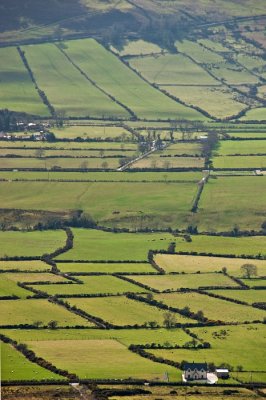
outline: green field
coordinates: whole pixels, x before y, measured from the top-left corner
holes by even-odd
[[[256,309],[249,306],[241,305],[215,298],[193,292],[194,293],[180,293],[158,294],[154,295],[154,297],[157,301],[161,301],[165,304],[172,307],[179,308],[189,307],[193,313],[194,312],[203,311],[205,317],[212,321],[233,322],[241,322],[258,320],[262,321],[265,316],[265,311]]]
[[[175,97],[180,99],[189,105],[196,106],[202,109],[207,112],[212,116],[216,118],[224,118],[236,115],[241,111],[246,108],[246,105],[242,103],[237,100],[233,93],[224,86],[188,86],[190,85],[182,86],[169,86],[165,85],[160,87],[165,90],[169,93]]]
[[[39,273],[21,272],[14,272],[10,273],[3,273],[0,275],[2,279],[6,279],[13,282],[25,282],[29,283],[42,282],[48,282],[55,283],[64,282],[68,282],[68,281],[65,277],[58,275],[50,273],[38,272]],[[30,294],[29,291],[28,294]]]
[[[41,231],[27,232],[5,231],[0,231],[0,240],[1,242],[0,257],[12,256],[10,257],[19,256],[40,256],[46,253],[50,253],[54,251],[58,248],[64,246],[66,238],[65,232],[61,230],[56,230],[52,231]],[[40,264],[36,264],[37,268],[34,266],[31,268],[38,269]],[[47,264],[46,269],[50,268]],[[32,265],[30,261],[29,266]]]
[[[119,294],[129,292],[145,292],[146,290],[141,288],[138,286],[117,278],[113,276],[82,276],[78,278],[84,283],[82,284],[59,284],[54,285],[44,284],[40,284],[34,287],[50,295],[66,295],[70,297],[73,295],[91,294],[97,294],[101,293],[108,294]]]
[[[206,273],[202,274],[193,274],[171,275],[155,276],[133,276],[134,281],[139,282],[157,290],[161,291],[171,290],[175,290],[183,288],[187,288],[196,289],[201,287],[216,286],[238,286],[236,283],[226,276],[222,274],[212,273]]]
[[[97,88],[78,71],[67,59],[54,44],[41,44],[43,45],[26,46],[22,47],[39,87],[43,90],[56,111],[63,111],[69,116],[106,117],[115,115],[117,117],[127,117],[128,113],[122,107],[117,104]]]
[[[109,141],[104,141],[104,137],[102,141],[65,141],[47,142],[30,140],[25,143],[17,139],[10,141],[0,141],[0,149],[11,149],[13,153],[16,148],[27,150],[35,150],[39,149],[48,150],[72,150],[74,155],[75,152],[80,150],[91,151],[91,150],[104,151],[137,151],[137,144],[132,142],[122,141],[113,142]],[[77,138],[81,132],[88,129],[88,132],[95,129],[96,131],[101,130],[103,134],[105,128],[107,132],[110,129],[118,130],[121,134],[127,132],[126,129],[118,127],[98,126],[94,127],[85,125],[86,126],[75,126],[59,128],[52,128],[51,130],[57,134],[62,134],[62,139],[65,138],[73,139],[71,136],[71,132]],[[15,132],[10,134],[16,135],[18,133]]]
[[[191,235],[192,242],[187,242],[184,238],[180,237],[176,237],[176,252],[182,251],[191,252],[206,253],[210,253],[222,255],[228,255],[233,254],[237,256],[241,256],[242,254],[249,255],[257,255],[259,254],[266,255],[265,250],[266,239],[264,236],[244,237],[223,237],[200,235]],[[255,259],[253,263],[256,263]]]
[[[225,141],[221,141],[219,145],[218,152],[217,150],[218,155],[223,156],[233,155],[237,154],[241,155],[245,155],[254,154],[252,155],[261,154],[266,154],[266,140],[258,140],[260,141],[255,140],[235,141],[231,141],[227,140]],[[243,133],[243,136],[250,136],[246,133]],[[234,133],[233,136],[237,136],[239,135]],[[246,157],[243,159],[246,160]]]
[[[0,277],[0,297],[15,296],[24,299],[26,299],[27,296],[31,296],[33,294],[32,293],[24,289],[17,286],[16,282],[12,281],[6,274],[1,274]]]
[[[65,50],[69,57],[93,80],[102,88],[110,94],[120,102],[128,107],[140,118],[166,119],[175,116],[175,117],[202,120],[206,119],[201,114],[182,105],[177,103],[149,85],[136,74],[133,72],[114,55],[92,39],[79,40],[65,42],[66,49]]]
[[[141,233],[137,234],[125,233],[110,233],[98,230],[73,229],[74,237],[74,248],[56,258],[63,260],[110,260],[114,261],[119,260],[133,260],[138,261],[147,260],[148,250],[167,249],[168,245],[174,240],[173,236],[167,233],[155,233],[147,234]]]
[[[62,158],[58,157],[58,158],[13,158],[1,158],[1,167],[10,169],[31,168],[48,170],[55,169],[65,168],[76,169],[85,169],[89,168],[104,169],[115,169],[119,167],[119,158]]]
[[[51,131],[55,134],[56,138],[67,138],[71,139],[79,137],[83,139],[88,139],[86,138],[95,139],[103,139],[101,140],[110,139],[121,139],[125,137],[131,140],[132,134],[126,128],[119,126],[108,126],[103,125],[87,126],[88,125],[80,126],[66,126],[63,128],[52,128]],[[101,146],[103,143],[82,143],[82,146]],[[115,147],[119,143],[110,143],[111,147]],[[75,143],[71,143],[70,146],[75,145]],[[76,145],[81,146],[78,142]]]
[[[29,158],[31,157],[41,159],[45,159],[50,164],[54,161],[49,158],[54,158],[56,163],[60,162],[60,158],[63,157],[67,158],[71,166],[72,160],[76,158],[78,159],[76,161],[81,163],[84,159],[89,162],[93,162],[94,158],[100,158],[102,162],[106,160],[109,161],[109,158],[118,157],[127,157],[134,156],[135,153],[134,150],[127,150],[119,148],[114,150],[96,149],[98,150],[84,149],[77,150],[69,149],[42,149],[42,153],[39,157],[39,150],[33,149],[26,149],[28,148],[20,149],[0,148],[0,157],[11,157],[18,156],[22,158]]]
[[[43,262],[38,260],[33,260],[35,261],[0,261],[0,270],[5,271],[15,270],[20,271],[47,271],[51,269],[51,266]],[[10,242],[12,242],[12,237],[11,235]]]
[[[249,168],[258,169],[266,169],[266,156],[221,156],[217,157],[213,157],[213,164],[214,168],[224,169],[228,168],[241,169]]]
[[[2,381],[6,381],[15,380],[19,381],[28,380],[26,381],[32,380],[39,381],[47,379],[56,380],[66,379],[43,368],[36,364],[31,362],[23,356],[23,355],[10,345],[5,343],[1,343],[1,377]]]
[[[39,320],[42,326],[47,324],[52,320],[58,321],[58,326],[93,326],[93,324],[85,319],[69,311],[62,307],[43,299],[35,299],[25,300],[1,300],[0,326],[4,326],[9,325],[32,324]],[[56,286],[55,284],[50,286]]]
[[[155,321],[158,325],[163,326],[164,322],[164,317],[165,311],[138,301],[125,298],[127,297],[117,296],[119,297],[84,299],[68,299],[68,301],[72,306],[74,305],[78,308],[83,310],[91,315],[99,317],[104,320],[115,325],[123,326],[128,325],[134,326],[135,324],[142,325],[151,321]],[[181,323],[192,322],[192,321],[178,314],[173,314],[177,323]]]
[[[183,329],[176,328],[170,329],[161,328],[149,329],[140,328],[140,329],[107,329],[89,329],[64,329],[49,330],[45,329],[33,330],[29,329],[25,330],[5,329],[1,329],[1,333],[6,335],[19,342],[43,340],[46,341],[67,340],[75,342],[77,340],[99,340],[114,339],[126,346],[133,344],[140,344],[153,343],[162,344],[166,343],[183,345],[190,340],[190,336],[185,333]]]
[[[76,273],[74,274],[81,273],[104,273],[108,274],[119,273],[136,273],[155,272],[151,265],[147,263],[63,263],[59,262],[61,263],[57,263],[57,267],[61,272],[66,273]]]
[[[120,182],[91,182],[85,185],[79,182],[0,182],[0,203],[8,205],[8,208],[57,211],[61,210],[81,209],[90,214],[101,225],[125,227],[132,229],[139,227],[167,227],[186,226],[186,216],[191,208],[198,188],[194,182],[186,182],[170,183],[166,182],[138,182],[134,183]],[[64,193],[64,200],[62,203],[62,193]],[[23,192],[23,196],[17,194]]]
[[[27,112],[30,114],[34,114],[42,116],[48,116],[49,114],[48,108],[44,105],[36,90],[26,69],[15,47],[10,48],[1,48],[0,53],[0,59],[2,60],[0,70],[0,109],[8,109],[19,112]]]
[[[134,41],[127,41],[123,46],[122,50],[112,49],[115,52],[119,53],[120,56],[125,57],[123,56],[134,55],[144,55],[154,53],[158,53],[162,52],[162,49],[157,45],[153,43],[142,40],[136,40]]]
[[[131,168],[147,168],[151,169],[162,168],[167,170],[171,170],[171,168],[196,168],[200,169],[204,168],[204,158],[198,157],[160,157],[161,152],[157,152],[151,154],[151,155],[136,162],[131,165]]]
[[[241,301],[246,302],[249,304],[256,303],[266,303],[266,290],[210,290],[212,291],[208,291],[208,292],[220,295],[229,298],[236,299]]]
[[[136,70],[142,74],[146,79],[152,83],[156,83],[160,85],[165,85],[170,84],[179,85],[177,84],[188,85],[199,84],[199,82],[203,85],[217,85],[217,81],[207,73],[202,68],[185,56],[181,54],[164,54],[166,55],[155,56],[151,56],[135,58],[135,57],[130,60],[130,65]]]
[[[256,120],[261,121],[265,121],[266,119],[266,109],[262,107],[263,108],[256,108],[252,109],[246,113],[244,117],[241,118],[241,120],[246,121],[250,120],[252,121]]]
[[[243,283],[251,288],[258,287],[266,287],[266,282],[265,275],[264,273],[264,277],[260,279],[261,278],[242,279],[241,277],[241,280]]]
[[[236,225],[242,229],[255,229],[259,230],[261,225],[265,220],[265,204],[264,199],[266,195],[266,178],[262,176],[258,177],[220,177],[209,181],[205,187],[200,200],[198,216],[201,227],[210,230],[216,230],[231,229]]]
[[[266,273],[266,260],[250,260],[238,258],[209,257],[205,256],[176,255],[166,254],[156,254],[155,259],[156,263],[168,273],[174,272],[191,274],[199,272],[202,273],[217,272],[221,272],[223,268],[226,268],[228,274],[237,277],[243,277],[243,273],[241,270],[242,264],[251,263],[257,266],[257,272],[258,276],[264,276]]]
[[[166,182],[193,182],[197,183],[202,177],[202,172],[131,172],[97,172],[57,172],[49,171],[49,177],[47,171],[36,172],[28,171],[0,171],[0,175],[1,179],[10,180],[34,180],[48,180],[48,178],[52,181],[56,180],[61,181],[89,181],[102,182],[106,181],[125,182]]]
[[[153,350],[152,353],[165,358],[177,361],[187,360],[192,361],[199,362],[203,359],[208,362],[213,362],[218,365],[225,363],[231,364],[234,367],[241,365],[245,371],[265,371],[264,353],[261,351],[264,345],[265,331],[265,326],[261,324],[261,325],[229,327],[222,327],[202,328],[194,329],[194,332],[198,334],[202,339],[210,342],[213,348],[206,350],[186,350],[182,349],[178,350]],[[224,330],[226,332],[225,336],[220,332]],[[215,336],[215,332],[220,336],[220,337]],[[249,357],[251,353],[253,357]]]
[[[66,340],[27,342],[28,346],[38,355],[48,360],[58,367],[66,369],[82,378],[100,379],[109,378],[115,379],[138,378],[145,378],[151,380],[163,380],[166,370],[172,378],[177,378],[177,372],[175,368],[159,364],[143,358],[131,352],[122,344],[115,340],[108,339],[104,340],[77,340],[70,342]]]

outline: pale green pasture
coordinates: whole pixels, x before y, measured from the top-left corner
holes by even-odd
[[[140,118],[166,119],[175,116],[175,118],[184,119],[182,118],[201,120],[206,119],[201,114],[182,105],[177,103],[163,94],[158,90],[152,87],[131,70],[114,55],[94,40],[92,39],[80,40],[65,42],[67,54],[75,61],[82,70],[102,88],[123,104],[128,107]]]
[[[54,44],[42,44],[40,45],[34,45],[24,46],[23,49],[36,80],[41,90],[43,90],[56,111],[64,112],[69,116],[108,117],[106,116],[128,117],[127,111],[108,97],[97,88],[78,71],[59,50]]]
[[[181,54],[165,54],[165,55],[134,58],[130,59],[130,65],[144,76],[148,81],[162,85],[173,84],[186,84],[191,85],[195,84],[216,85],[218,82],[199,66],[187,57]]]
[[[202,256],[184,255],[160,254],[156,254],[155,259],[156,263],[168,273],[174,272],[183,273],[197,273],[220,272],[224,267],[229,275],[239,277],[243,277],[243,273],[241,270],[241,266],[247,263],[254,264],[257,268],[257,272],[258,276],[266,276],[266,260],[253,260],[237,258],[213,257]]]
[[[22,61],[16,48],[14,47],[0,48],[0,58],[1,62],[0,73],[0,109],[7,109],[18,112],[29,112],[27,113],[43,116],[48,116],[49,114],[48,108],[44,105],[36,90],[27,70]]]
[[[93,324],[85,319],[67,310],[63,307],[52,303],[45,299],[23,299],[21,300],[1,300],[0,325],[3,326],[9,325],[32,324],[38,321],[43,325],[47,325],[52,320],[58,321],[58,326],[93,326]],[[58,285],[50,285],[54,287]]]
[[[163,326],[164,322],[164,317],[165,311],[147,304],[126,298],[127,297],[119,296],[118,297],[85,299],[68,299],[68,301],[71,305],[83,310],[88,313],[94,316],[99,317],[104,320],[115,325],[123,326],[128,325],[132,326],[136,324],[141,325],[153,321],[157,323],[158,325]],[[176,313],[171,313],[175,319],[177,323],[185,323],[192,321]]]
[[[135,282],[139,282],[157,290],[161,292],[168,290],[175,290],[183,288],[188,288],[195,289],[207,287],[212,286],[218,286],[225,287],[229,286],[233,287],[239,285],[228,277],[220,273],[205,273],[203,274],[187,274],[169,275],[137,276],[133,276],[132,278]]]
[[[74,274],[81,273],[103,273],[107,274],[120,273],[138,273],[155,272],[155,269],[151,267],[151,265],[147,263],[87,263],[63,263],[59,262],[61,263],[57,263],[57,267],[61,272],[66,273]]]
[[[65,232],[61,230],[49,231],[20,232],[14,231],[0,231],[0,240],[1,244],[0,253],[0,257],[11,256],[40,256],[46,253],[54,252],[58,248],[64,246],[66,238]],[[31,267],[38,270],[40,265]],[[50,269],[50,266],[47,265],[45,269]],[[29,262],[29,266],[31,266],[31,262]],[[42,264],[41,267],[46,264]],[[13,264],[11,268],[13,269]]]
[[[58,284],[54,285],[46,284],[40,284],[33,286],[37,289],[50,295],[66,295],[70,297],[73,295],[93,294],[97,294],[101,293],[106,294],[120,294],[130,292],[146,292],[146,290],[138,286],[113,276],[81,276],[77,277],[82,281],[82,284],[77,283],[69,284]]]
[[[153,297],[158,301],[160,301],[169,306],[180,309],[187,307],[189,307],[192,312],[197,313],[198,311],[202,311],[205,317],[212,321],[229,322],[262,321],[265,316],[265,311],[257,309],[247,305],[242,305],[227,301],[211,297],[207,295],[201,294],[195,292],[187,293],[180,293],[156,294]]]

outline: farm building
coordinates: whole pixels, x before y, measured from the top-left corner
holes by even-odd
[[[227,369],[216,369],[215,372],[218,378],[224,379],[228,379],[229,377],[229,370]]]

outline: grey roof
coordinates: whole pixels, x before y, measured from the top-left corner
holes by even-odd
[[[194,363],[188,363],[184,364],[184,368],[183,368],[185,371],[189,369],[193,370],[197,369],[198,370],[204,369],[203,370],[207,371],[207,363],[196,363],[192,362]]]

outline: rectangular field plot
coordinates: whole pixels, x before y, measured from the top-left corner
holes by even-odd
[[[241,155],[243,156],[224,156],[214,157],[213,160],[213,164],[214,168],[225,169],[229,168],[240,169],[250,168],[257,169],[266,169],[266,156],[245,156]]]
[[[52,169],[68,168],[73,169],[85,169],[89,168],[104,169],[115,169],[119,167],[119,158],[109,157],[111,158],[65,158],[61,157],[55,158],[13,158],[1,158],[1,168],[13,168],[17,169],[24,168]]]
[[[195,273],[199,272],[203,273],[212,272],[221,272],[225,267],[228,274],[237,277],[242,277],[243,273],[241,270],[241,266],[247,262],[256,265],[257,271],[258,276],[262,276],[266,275],[266,260],[250,260],[238,258],[209,257],[205,256],[177,255],[165,254],[156,254],[155,259],[156,263],[168,273],[174,272],[183,273]]]
[[[13,48],[1,48],[0,53],[1,64],[0,71],[0,109],[7,109],[18,112],[27,112],[30,114],[45,116],[49,115],[48,108],[43,103],[36,90],[16,48],[12,47]]]
[[[220,289],[222,290],[211,290],[207,292],[223,296],[229,298],[239,300],[245,302],[249,304],[258,303],[266,303],[266,290],[224,290]]]
[[[90,295],[102,293],[105,294],[118,294],[129,292],[145,292],[146,290],[138,286],[125,281],[119,279],[113,276],[81,276],[80,279],[84,284],[59,284],[54,285],[44,284],[36,285],[35,288],[40,290],[50,295],[65,295],[70,297],[73,295],[77,295],[90,294]]]
[[[10,273],[1,273],[0,278],[5,278],[13,282],[27,282],[32,283],[44,281],[42,282],[49,282],[53,283],[60,282],[68,282],[68,280],[62,276],[50,273],[29,273],[17,272],[14,272]]]
[[[138,58],[134,57],[129,61],[131,66],[145,77],[148,81],[162,85],[172,84],[193,85],[201,84],[204,85],[217,85],[217,81],[203,69],[187,57],[181,54],[164,54],[166,55],[140,57]]]
[[[145,168],[150,169],[162,168],[167,170],[173,168],[186,168],[188,169],[193,168],[197,168],[202,169],[204,166],[204,158],[198,157],[173,157],[175,156],[170,157],[166,157],[160,156],[161,153],[154,153],[149,156],[139,160],[131,165],[131,169]]]
[[[6,274],[1,274],[0,277],[0,298],[11,297],[16,297],[24,299],[28,296],[32,296],[32,292],[26,290],[20,287],[13,281],[7,278]]]
[[[122,50],[113,49],[113,51],[117,52],[120,56],[137,55],[144,55],[154,53],[158,53],[162,52],[162,48],[161,48],[157,45],[153,43],[142,40],[135,40],[131,41],[127,41],[123,46]]]
[[[223,287],[230,286],[238,286],[235,282],[226,276],[222,274],[212,273],[207,273],[203,274],[189,274],[167,275],[159,276],[161,275],[143,276],[133,276],[134,281],[139,282],[159,291],[174,290],[185,288],[189,288],[194,289],[207,287],[214,286],[219,286]]]
[[[72,306],[74,305],[78,308],[83,310],[89,314],[100,318],[114,325],[123,326],[127,325],[134,326],[135,324],[139,325],[148,324],[152,321],[162,327],[164,323],[164,317],[165,311],[147,304],[126,298],[122,296],[117,297],[96,298],[90,299],[68,299],[68,301]],[[192,320],[184,317],[176,313],[172,313],[173,317],[175,318],[177,323],[189,323],[193,322]]]
[[[43,299],[31,299],[29,300],[2,300],[1,303],[0,326],[27,324],[33,324],[37,321],[40,321],[42,326],[46,326],[51,320],[55,320],[58,322],[58,326],[93,326],[93,324],[85,319],[67,310],[62,307]]]
[[[120,273],[139,273],[152,272],[156,271],[147,263],[63,263],[59,262],[61,263],[57,263],[57,267],[61,272],[66,273],[74,274],[81,273],[103,273],[107,274]]]
[[[157,301],[161,301],[168,306],[179,308],[189,307],[191,311],[196,313],[200,310],[203,311],[205,317],[212,321],[231,322],[237,322],[254,321],[258,320],[262,321],[265,316],[265,311],[256,309],[249,306],[236,304],[228,301],[215,298],[206,295],[195,293],[171,293],[167,294],[156,294],[154,296]]]
[[[0,261],[0,271],[47,271],[51,269],[51,266],[39,260],[35,260],[33,261]]]
[[[186,217],[192,206],[198,187],[194,182],[133,182],[90,182],[86,184],[79,182],[0,182],[0,204],[8,204],[8,208],[18,208],[36,210],[62,211],[62,207],[66,210],[82,209],[96,220],[102,223],[100,225],[132,228],[149,227],[158,229],[158,227],[175,227],[187,226]],[[64,193],[64,200],[62,203],[62,193]],[[128,255],[125,259],[129,259]]]
[[[211,344],[211,349],[194,351],[181,349],[177,350],[152,350],[151,352],[157,356],[176,361],[188,360],[190,361],[201,362],[203,360],[209,363],[212,362],[218,365],[225,363],[231,364],[234,368],[238,365],[241,365],[245,371],[265,371],[265,356],[263,350],[265,343],[265,325],[259,324],[261,325],[239,326],[203,328],[194,329],[194,332],[205,341],[209,341]],[[251,353],[253,357],[249,357]]]
[[[173,378],[177,376],[177,369],[162,364],[154,363],[131,352],[123,345],[115,340],[78,340],[74,341],[60,340],[55,341],[45,341],[27,342],[28,346],[39,356],[44,358],[59,368],[66,369],[70,372],[77,374],[79,378],[102,379],[116,379],[139,378],[153,380],[163,380],[166,372]]]
[[[122,172],[114,172],[110,171],[106,172],[57,172],[49,171],[49,177],[50,181],[85,181],[102,182],[106,181],[125,182],[192,182],[197,183],[202,177],[202,172],[170,172],[169,174],[164,172]],[[14,181],[17,180],[33,181],[38,180],[48,180],[48,171],[42,171],[35,172],[29,171],[1,171],[0,175],[2,179]]]
[[[241,278],[241,280],[243,283],[251,288],[258,287],[266,287],[266,279],[264,275],[264,278],[261,279],[257,278],[249,279],[245,279]]]
[[[105,94],[98,89],[77,70],[60,51],[54,44],[41,44],[43,45],[26,46],[22,47],[37,82],[41,90],[43,90],[56,111],[63,111],[69,116],[89,116],[97,117],[108,116],[125,117],[129,115],[126,110],[112,100]]]
[[[45,253],[50,253],[54,251],[58,248],[64,246],[66,238],[66,233],[62,230],[55,230],[53,231],[45,231],[23,232],[10,231],[0,232],[0,240],[1,244],[0,253],[0,257],[11,256],[40,256]],[[46,269],[51,268],[47,265]],[[28,263],[31,265],[32,261]],[[13,265],[17,264],[17,262]]]
[[[236,223],[240,229],[253,229],[260,230],[262,224],[265,220],[265,208],[266,188],[266,177],[260,176],[258,177],[220,177],[214,180],[209,180],[203,191],[199,205],[199,209],[198,216],[201,222],[200,224],[201,228],[209,230],[214,230],[232,229]],[[241,254],[249,254],[247,249]],[[258,240],[255,238],[254,243]]]
[[[52,162],[51,158],[55,159],[57,163],[64,157],[68,159],[68,161],[71,165],[73,159],[80,159],[76,162],[82,163],[84,159],[89,162],[89,161],[93,161],[94,158],[100,158],[102,162],[109,158],[118,157],[122,158],[132,156],[136,153],[132,150],[118,149],[111,150],[99,149],[53,149],[47,149],[43,148],[41,151],[42,152],[41,156],[39,155],[40,151],[36,149],[26,149],[28,148],[20,149],[15,148],[13,149],[9,149],[0,148],[0,158],[4,157],[9,158],[16,156],[23,158],[27,158],[46,159],[46,162]]]
[[[118,126],[113,126],[98,125],[94,126],[66,126],[63,128],[52,128],[51,131],[55,134],[56,138],[67,138],[71,139],[79,137],[83,139],[88,139],[86,138],[95,139],[103,139],[101,140],[110,139],[120,139],[124,138],[128,139],[132,139],[132,133],[127,130],[126,128]],[[94,143],[88,143],[87,146],[94,145]],[[98,147],[102,143],[97,143]],[[112,145],[116,145],[116,143],[112,143]],[[73,143],[70,144],[73,145]]]
[[[117,100],[126,106],[140,118],[146,118],[167,119],[174,115],[175,117],[193,119],[207,119],[198,112],[190,109],[176,102],[148,84],[116,57],[93,39],[79,40],[65,42],[65,52],[83,71],[103,89]]]
[[[248,111],[247,112],[241,119],[243,121],[265,121],[266,109],[266,107],[261,107],[259,108],[255,108]]]
[[[203,253],[207,254],[210,253],[222,255],[232,255],[241,256],[242,254],[254,256],[259,254],[266,255],[265,247],[266,243],[266,239],[264,236],[244,237],[239,238],[235,237],[220,237],[216,236],[196,235],[191,235],[192,242],[188,242],[183,238],[180,237],[176,238],[176,251],[181,251]],[[255,264],[257,262],[254,260]]]
[[[128,233],[111,233],[98,230],[82,229],[73,229],[74,237],[74,247],[66,253],[60,255],[57,258],[61,260],[115,260],[134,260],[138,261],[147,260],[148,250],[167,249],[169,245],[174,239],[173,235],[166,233],[152,233],[146,234],[140,233],[136,234]]]
[[[265,140],[266,138],[266,130],[262,129],[260,130],[256,130],[256,127],[255,129],[247,130],[229,130],[227,133],[231,136],[229,137],[240,138],[245,138],[247,139],[252,138],[250,139],[255,138]],[[231,150],[231,147],[229,143],[230,143],[234,146],[236,146],[236,153],[238,152],[238,148],[237,143],[239,144],[239,150],[244,149],[243,151],[246,151],[245,146],[245,142],[243,142],[237,141],[236,143],[232,141],[231,140],[228,144],[230,148],[229,151]],[[263,148],[265,142],[258,142],[256,145],[256,141],[255,143],[251,143],[252,149],[253,151],[253,145],[254,147],[258,146],[260,150],[262,144]],[[223,151],[223,147],[226,142],[227,144],[227,141],[225,141],[220,142],[221,146],[219,149],[219,152],[221,148]],[[225,148],[225,150],[229,150],[228,149]],[[259,149],[259,153],[261,152]]]
[[[1,329],[1,333],[19,342],[43,340],[45,341],[54,340],[67,340],[71,341],[80,340],[91,340],[114,339],[127,346],[134,344],[143,344],[152,343],[163,344],[167,342],[173,345],[178,344],[183,345],[190,340],[190,336],[182,329],[178,328],[167,329],[163,328],[147,329],[148,328],[128,329],[107,329],[109,330],[93,328],[95,329],[80,329],[58,329],[54,330],[40,329],[39,330],[33,329],[22,330],[12,329]]]
[[[218,118],[225,118],[230,116],[237,115],[241,111],[246,108],[246,105],[240,102],[235,99],[233,93],[224,86],[183,86],[165,85],[160,87],[175,97],[185,102],[186,104],[199,107],[201,109],[207,112],[212,116]]]
[[[2,381],[9,381],[13,380],[17,381],[30,380],[39,381],[43,380],[48,379],[60,380],[65,378],[47,370],[48,369],[43,368],[36,364],[31,362],[18,351],[9,344],[1,343],[1,377]]]
[[[201,147],[199,143],[184,143],[180,142],[182,143],[175,143],[168,146],[162,151],[157,153],[159,154],[166,155],[170,155],[172,156],[177,155],[181,156],[182,155],[201,155],[202,151]]]
[[[220,141],[219,147],[217,153],[221,156],[233,155],[237,154],[242,155],[248,155],[253,154],[251,155],[262,154],[266,154],[266,140],[253,140],[237,141],[223,140],[225,141]],[[248,133],[243,132],[243,137],[245,134],[248,138],[249,137]],[[234,132],[234,133],[231,135],[236,136],[239,134]],[[252,136],[252,134],[249,135]]]

